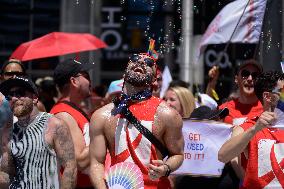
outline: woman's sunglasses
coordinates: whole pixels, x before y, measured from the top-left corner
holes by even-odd
[[[241,76],[243,79],[247,79],[251,74],[253,80],[257,79],[256,78],[259,74],[259,72],[251,72],[245,69],[241,71]]]
[[[143,61],[138,61],[143,58],[141,57],[143,56],[141,56],[137,54],[133,54],[129,59],[131,62],[136,63],[142,62],[143,64],[143,62],[146,63],[147,66],[152,67],[155,63],[155,61],[153,59],[149,58],[144,58]]]
[[[8,76],[13,77],[11,76],[16,76],[20,77],[25,75],[25,73],[21,72],[4,72],[3,74],[4,76]]]

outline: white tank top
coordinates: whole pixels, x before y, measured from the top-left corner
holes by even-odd
[[[55,151],[53,149],[49,148],[45,141],[45,132],[48,120],[52,115],[45,112],[44,113],[40,113],[38,117],[30,124],[26,127],[20,127],[16,122],[13,126],[13,134],[10,146],[16,173],[14,177],[11,182],[9,189],[59,189],[59,180],[57,162]]]

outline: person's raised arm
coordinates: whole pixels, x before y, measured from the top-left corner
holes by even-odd
[[[245,131],[244,131],[242,127],[238,126],[233,130],[233,137],[223,144],[218,153],[218,157],[219,161],[226,163],[228,162],[239,155],[239,154],[245,150],[248,144],[252,137],[254,137],[257,132],[270,125],[275,121],[276,117],[274,112],[270,112],[264,111],[261,115],[255,125],[254,125]]]
[[[104,176],[104,165],[107,149],[106,140],[104,134],[104,129],[105,119],[106,121],[107,117],[105,117],[104,112],[103,113],[105,107],[102,107],[104,108],[98,110],[92,115],[90,123],[90,175],[91,181],[93,184],[95,188],[103,189],[107,188],[105,183]]]
[[[216,66],[214,66],[209,70],[208,75],[209,79],[206,89],[206,94],[212,97],[213,98],[214,98],[213,91],[214,90],[215,90],[217,82],[219,75],[219,68]]]
[[[56,154],[61,166],[62,166],[64,171],[63,172],[60,181],[60,188],[63,189],[70,189],[75,188],[76,184],[77,174],[77,166],[75,158],[74,146],[72,140],[71,135],[67,126],[65,122],[54,117],[50,120],[49,125],[53,123],[50,123],[50,122],[54,122],[54,137],[53,142],[54,140],[54,146]]]
[[[241,152],[242,152],[246,149],[248,144],[250,140],[255,134],[256,133],[254,129],[250,129],[245,132],[244,131],[242,127],[238,126],[236,126],[233,130],[231,138],[223,144],[218,153],[218,160],[222,162],[226,163],[230,161],[234,158],[239,156]]]

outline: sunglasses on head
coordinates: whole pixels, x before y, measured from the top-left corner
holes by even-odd
[[[259,74],[259,72],[251,72],[245,69],[241,71],[241,76],[243,79],[247,79],[251,74],[253,80],[257,79],[256,78]]]
[[[23,76],[26,75],[22,72],[4,72],[3,74],[6,76]]]
[[[14,97],[19,98],[25,96],[26,95],[26,91],[23,89],[17,89],[12,91],[11,92],[10,90],[6,96],[7,100],[11,100],[13,96]]]
[[[129,59],[131,62],[136,63],[144,63],[142,62],[146,63],[147,66],[152,67],[155,63],[155,61],[153,59],[149,58],[144,58],[143,61],[138,61],[143,58],[141,57],[143,56],[141,56],[137,54],[133,54]]]

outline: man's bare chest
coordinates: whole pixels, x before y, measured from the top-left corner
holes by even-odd
[[[107,119],[107,124],[105,126],[104,131],[107,142],[110,149],[114,149],[116,140],[120,139],[120,135],[121,136],[125,135],[125,133],[130,131],[131,130],[136,130],[137,134],[141,133],[136,129],[134,125],[124,118],[113,117],[108,120]],[[162,141],[162,137],[164,134],[165,130],[164,126],[160,121],[156,120],[151,121],[139,120],[142,125],[148,129],[158,140]]]

